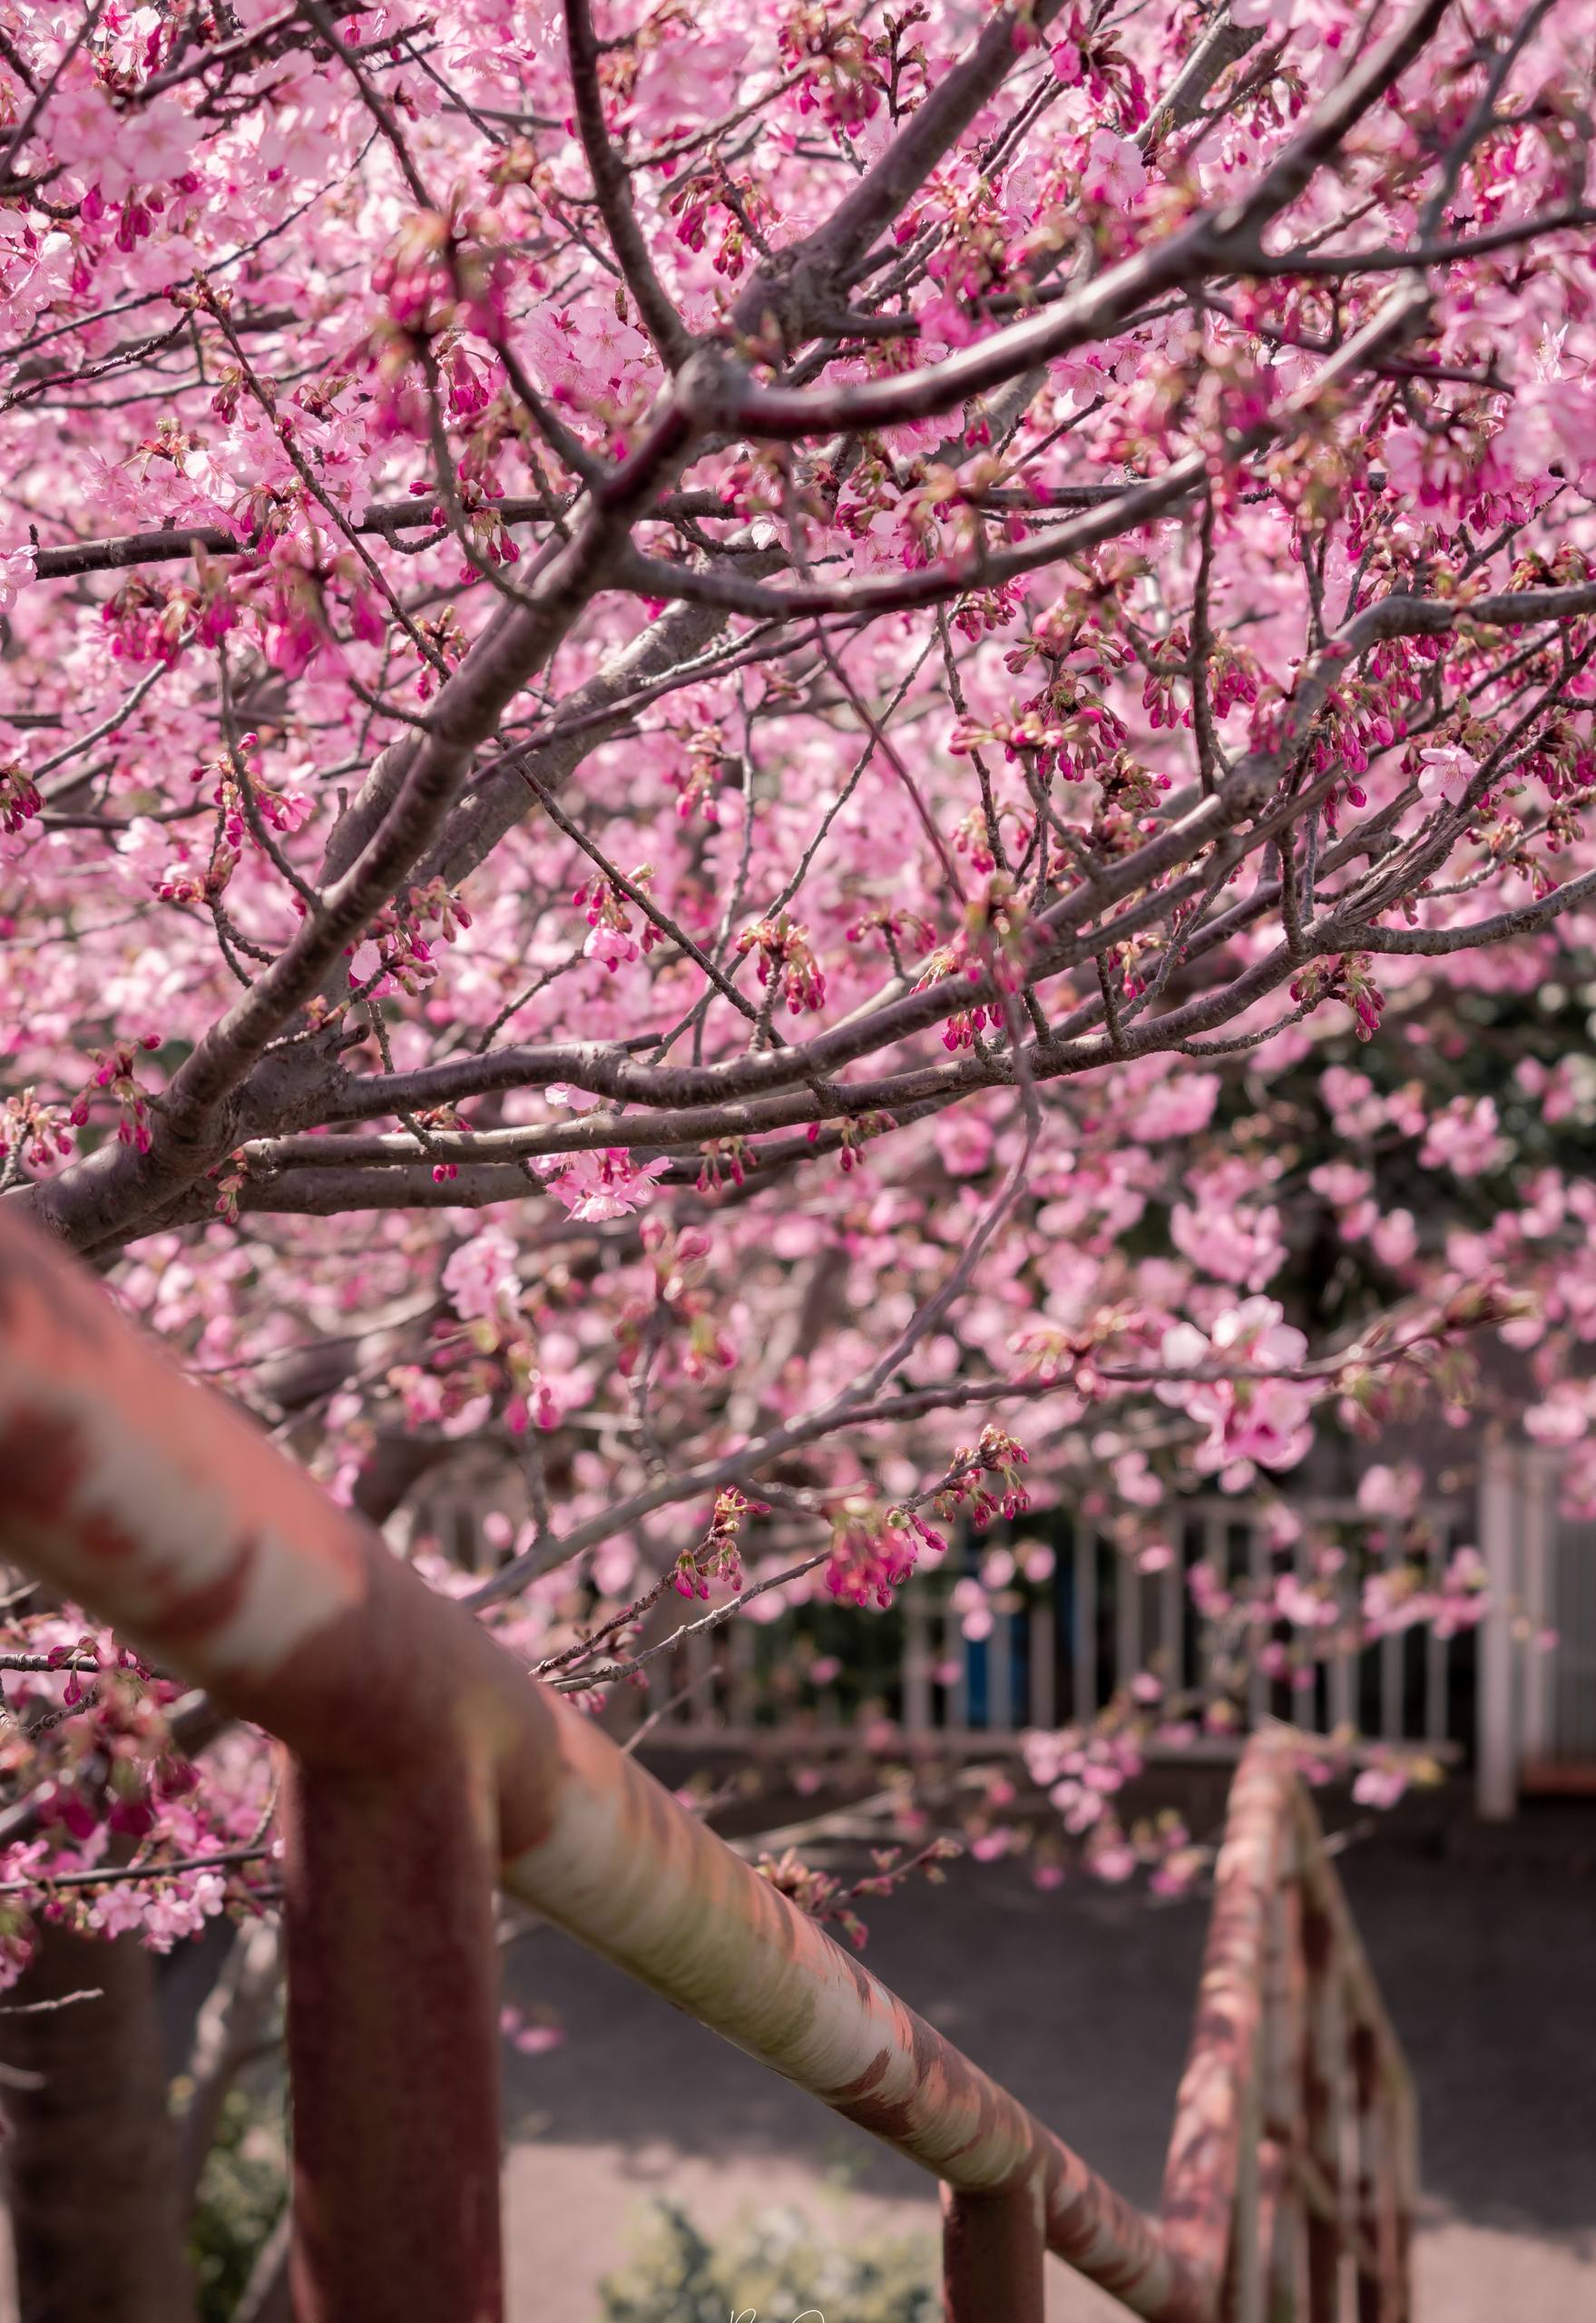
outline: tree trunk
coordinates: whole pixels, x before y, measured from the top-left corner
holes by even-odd
[[[197,2014],[185,2077],[191,2092],[177,2125],[179,2199],[183,2210],[191,2214],[198,2198],[201,2176],[220,2126],[226,2098],[268,2026],[281,1982],[281,1950],[279,1926],[273,1919],[246,1922],[237,1929],[227,1958]]]
[[[293,2323],[289,2264],[291,2236],[291,2210],[287,2207],[259,2253],[233,2318],[233,2323]]]
[[[96,1942],[40,1922],[33,1963],[1,2006],[20,2010],[89,1990],[103,1996],[35,2013],[0,2015],[0,2053],[9,2130],[3,2156],[15,2249],[19,2323],[194,2323],[195,2294],[187,2253],[152,1956],[132,1937]]]

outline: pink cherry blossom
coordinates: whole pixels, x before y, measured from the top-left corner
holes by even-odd
[[[1478,761],[1457,745],[1446,745],[1423,748],[1417,754],[1422,767],[1417,782],[1422,797],[1451,805],[1460,804],[1478,770]]]
[[[505,1316],[515,1309],[520,1297],[516,1244],[502,1229],[490,1226],[460,1245],[444,1264],[441,1281],[457,1313],[466,1320]]]

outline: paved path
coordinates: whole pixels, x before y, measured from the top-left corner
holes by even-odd
[[[1543,1824],[1520,1842],[1432,1859],[1383,1847],[1343,1858],[1353,1906],[1418,2082],[1423,2120],[1425,2199],[1417,2255],[1417,2323],[1596,2323],[1596,1866],[1574,1828]],[[522,2000],[552,2003],[568,2028],[564,2047],[514,2065],[507,2203],[513,2323],[595,2323],[597,2280],[625,2255],[628,2230],[655,2193],[669,2193],[710,2229],[761,2205],[797,2203],[843,2242],[869,2228],[935,2231],[935,2191],[919,2172],[549,1930],[519,1946],[512,1987]],[[920,1888],[872,1908],[868,1964],[1141,2203],[1154,2202],[1195,1988],[1206,1910],[1196,1902],[1165,1906],[1085,1883],[1043,1898],[1015,1872],[959,1867],[945,1889]],[[1049,2323],[1123,2315],[1051,2263]]]

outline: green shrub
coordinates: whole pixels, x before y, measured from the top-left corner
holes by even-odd
[[[935,2257],[929,2238],[869,2236],[843,2244],[790,2209],[763,2212],[742,2220],[712,2245],[678,2205],[658,2203],[631,2266],[601,2284],[602,2323],[724,2323],[753,2312],[761,2323],[791,2323],[800,2316],[817,2323],[815,2310],[829,2323],[937,2323],[941,2299],[933,2288]]]
[[[201,2323],[225,2323],[233,2315],[255,2260],[287,2199],[287,2169],[280,2103],[234,2088],[225,2099],[215,2142],[205,2162],[191,2230],[191,2251],[198,2286]]]

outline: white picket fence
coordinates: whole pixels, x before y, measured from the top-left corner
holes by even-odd
[[[1204,1700],[1222,1692],[1235,1642],[1197,1616],[1187,1575],[1199,1559],[1229,1583],[1261,1584],[1278,1565],[1257,1507],[1215,1497],[1185,1502],[1170,1513],[1170,1537],[1179,1554],[1160,1573],[1143,1575],[1101,1530],[1078,1523],[1057,1551],[1052,1579],[990,1593],[991,1630],[984,1639],[965,1637],[962,1612],[948,1603],[954,1565],[906,1587],[893,1614],[801,1607],[764,1630],[745,1618],[685,1641],[675,1654],[663,1736],[681,1743],[790,1750],[798,1737],[820,1745],[875,1728],[882,1740],[974,1751],[1013,1742],[1025,1732],[1092,1719],[1140,1673],[1151,1671],[1172,1694]],[[1326,1734],[1354,1724],[1384,1742],[1454,1755],[1464,1740],[1474,1664],[1474,1638],[1414,1632],[1360,1645],[1357,1602],[1363,1560],[1352,1554],[1340,1582],[1343,1618],[1319,1634],[1305,1686],[1269,1678],[1249,1655],[1242,1701],[1248,1725],[1274,1713]],[[771,1679],[808,1636],[847,1625],[849,1695],[836,1681],[772,1698]],[[1354,1549],[1377,1524],[1351,1501],[1314,1500],[1297,1505],[1305,1533],[1295,1556],[1306,1578],[1308,1539],[1329,1529]],[[1473,1533],[1468,1506],[1436,1501],[1415,1512],[1428,1534],[1426,1583],[1434,1587],[1452,1550]],[[868,1651],[871,1623],[895,1642],[886,1664]],[[1233,1750],[1235,1741],[1205,1738],[1193,1746],[1199,1756]],[[1412,1548],[1399,1543],[1393,1561],[1412,1563]]]
[[[1276,1564],[1260,1509],[1216,1496],[1185,1500],[1167,1512],[1166,1535],[1180,1557],[1158,1574],[1139,1574],[1103,1532],[1086,1524],[1052,1525],[1056,1562],[1051,1579],[992,1592],[990,1635],[973,1641],[949,1600],[957,1551],[938,1575],[913,1583],[886,1615],[813,1603],[765,1624],[745,1614],[680,1645],[651,1701],[670,1704],[651,1739],[667,1746],[778,1753],[845,1745],[974,1752],[1015,1747],[1023,1734],[1092,1718],[1140,1672],[1151,1669],[1171,1691],[1200,1701],[1223,1691],[1230,1645],[1196,1613],[1187,1575],[1199,1559],[1231,1584],[1259,1582]],[[1245,1725],[1274,1714],[1326,1735],[1350,1726],[1379,1742],[1473,1761],[1477,1810],[1493,1819],[1513,1815],[1523,1792],[1596,1791],[1596,1524],[1572,1522],[1558,1512],[1561,1455],[1496,1431],[1480,1443],[1478,1492],[1421,1505],[1429,1585],[1459,1544],[1477,1542],[1486,1570],[1491,1610],[1477,1629],[1446,1639],[1424,1627],[1361,1644],[1356,1607],[1362,1573],[1380,1556],[1349,1555],[1339,1622],[1321,1634],[1307,1688],[1274,1681],[1251,1661],[1240,1694]],[[499,1555],[484,1526],[504,1502],[502,1472],[471,1463],[425,1485],[389,1528],[399,1549],[429,1536],[466,1570],[490,1570]],[[1356,1552],[1379,1524],[1350,1499],[1292,1498],[1307,1541],[1328,1529]],[[830,1640],[837,1674],[811,1684],[802,1664]],[[1228,1756],[1235,1741],[1200,1735],[1186,1755]],[[1394,1558],[1411,1563],[1411,1546],[1397,1532]]]

